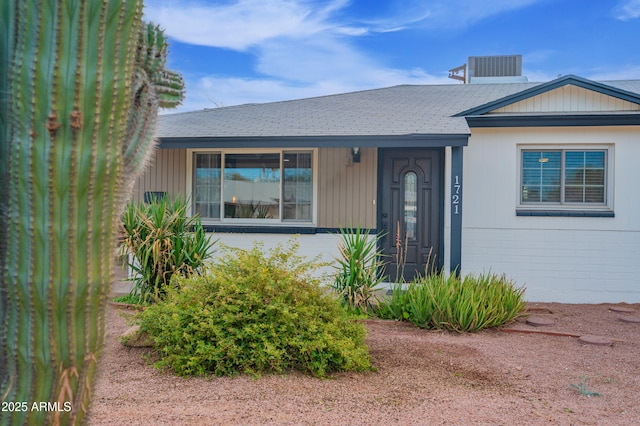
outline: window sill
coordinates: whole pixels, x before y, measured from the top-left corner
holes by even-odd
[[[326,234],[340,234],[340,228],[321,228],[310,225],[308,226],[289,226],[285,225],[279,226],[266,226],[244,225],[240,226],[236,225],[221,225],[203,224],[204,232],[227,233],[241,233],[264,234],[299,234],[303,235]],[[370,234],[374,234],[378,231],[375,229],[361,229],[364,230],[368,230]]]
[[[571,210],[549,209],[516,209],[516,216],[554,217],[604,217],[611,218],[615,217],[615,213],[611,210]]]
[[[252,233],[275,234],[315,234],[317,229],[313,226],[267,225],[255,225],[235,224],[231,225],[213,224],[203,224],[203,228],[207,232],[234,233]]]

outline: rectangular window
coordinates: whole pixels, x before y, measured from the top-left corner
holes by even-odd
[[[578,203],[605,203],[605,151],[569,151],[565,153],[565,202]]]
[[[312,222],[313,178],[313,157],[310,151],[284,151],[263,153],[193,153],[194,170],[193,181],[193,212],[203,218],[223,221],[227,219],[262,220],[270,222],[287,221]]]
[[[224,183],[224,218],[261,219],[279,219],[280,177],[280,154],[225,154]]]
[[[607,150],[571,150],[567,149],[549,150],[538,150],[522,149],[521,154],[521,175],[520,196],[521,204],[526,205],[541,204],[570,206],[574,205],[589,206],[606,205]]]
[[[312,215],[311,207],[312,203],[312,155],[308,152],[285,152],[283,155],[283,167],[284,171],[283,186],[283,218],[287,220],[311,221]]]
[[[522,156],[522,203],[529,203],[531,202],[536,203],[546,202],[553,203],[560,203],[561,199],[561,152],[529,151],[523,151]]]
[[[221,153],[204,153],[194,155],[193,193],[192,197],[193,203],[193,212],[201,217],[206,218],[219,219],[221,207]]]

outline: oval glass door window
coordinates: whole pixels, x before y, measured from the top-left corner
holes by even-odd
[[[409,239],[416,239],[417,205],[417,176],[415,172],[409,172],[405,174],[404,181],[404,218],[406,234]]]

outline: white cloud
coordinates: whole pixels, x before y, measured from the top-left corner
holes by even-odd
[[[618,4],[614,11],[614,15],[617,19],[625,21],[636,19],[640,17],[640,0],[621,0]]]
[[[219,2],[187,1],[151,0],[146,2],[145,18],[161,25],[169,36],[184,43],[238,50],[242,51],[272,39],[282,37],[293,39],[308,37],[318,33],[334,30],[346,34],[360,34],[365,30],[343,26],[338,27],[330,22],[331,15],[338,11],[349,2],[345,0],[333,0],[327,4],[317,5],[313,1],[305,0],[238,0],[231,3]]]
[[[418,25],[436,28],[447,27],[464,27],[493,15],[521,8],[543,0],[456,0],[397,0],[381,11],[384,16],[349,20],[341,19],[341,12],[351,4],[350,0],[243,0],[208,2],[204,0],[146,0],[145,18],[161,25],[169,36],[184,43],[241,50],[280,38],[295,40],[320,35],[361,36],[372,33],[397,31]]]
[[[420,69],[397,69],[389,66],[358,48],[354,40],[369,34],[396,31],[416,26],[440,27],[469,25],[491,15],[526,6],[540,0],[457,0],[393,0],[384,6],[375,8],[381,16],[355,17],[347,9],[352,0],[146,0],[145,18],[161,25],[168,36],[183,43],[243,51],[255,57],[254,78],[214,75],[196,75],[185,69],[180,69],[187,82],[187,98],[181,110],[300,98],[403,84],[454,83],[443,69],[441,77],[435,77]]]
[[[333,77],[343,81],[347,78],[359,78],[363,70],[379,66],[374,64],[374,60],[360,52],[346,41],[337,39],[330,36],[322,36],[311,39],[294,41],[280,40],[274,43],[265,43],[261,48],[257,64],[258,71],[264,74],[300,82],[311,82]]]
[[[458,0],[454,1],[448,0],[396,0],[395,3],[399,21],[405,21],[416,25],[419,21],[421,26],[434,29],[449,28],[464,28],[489,17],[513,10],[519,9],[546,0]]]

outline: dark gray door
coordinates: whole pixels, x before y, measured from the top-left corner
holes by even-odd
[[[408,282],[418,274],[425,274],[425,268],[427,264],[438,268],[442,265],[441,252],[442,207],[443,151],[439,149],[381,149],[379,153],[380,157],[381,177],[379,192],[379,226],[386,234],[381,243],[383,252],[387,255],[388,265],[385,273],[392,282],[401,276]]]

